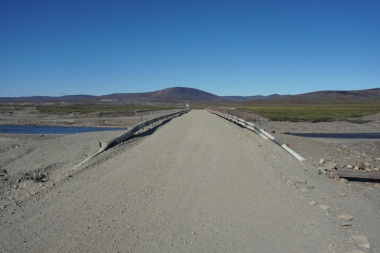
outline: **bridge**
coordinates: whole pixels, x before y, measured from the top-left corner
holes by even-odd
[[[337,215],[343,212],[342,207],[350,208],[356,203],[342,203],[335,195],[343,189],[340,185],[326,187],[329,183],[309,167],[280,146],[248,129],[237,125],[205,110],[193,110],[153,128],[145,136],[131,140],[125,139],[122,145],[114,145],[110,148],[102,148],[101,152],[74,168],[75,174],[39,198],[28,202],[24,209],[16,213],[6,213],[1,216],[0,252],[335,252],[341,252],[354,244],[349,239],[352,231],[345,229]],[[334,202],[340,202],[339,208]]]

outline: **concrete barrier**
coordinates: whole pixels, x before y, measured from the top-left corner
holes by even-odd
[[[218,112],[207,109],[210,113],[217,115],[230,121],[240,125],[254,132],[264,139],[269,139],[284,149],[293,156],[300,161],[303,161],[306,160],[293,150],[288,147],[287,145],[278,140],[273,136],[261,128],[252,123],[231,115]]]

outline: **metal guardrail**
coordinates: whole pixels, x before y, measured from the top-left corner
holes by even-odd
[[[233,122],[238,124],[254,132],[260,136],[264,139],[269,139],[275,143],[280,146],[300,161],[306,160],[293,150],[291,149],[285,144],[278,140],[267,132],[261,128],[252,123],[231,115],[218,112],[207,109],[210,113],[214,114]]]
[[[119,144],[125,141],[137,132],[142,129],[158,121],[168,119],[172,117],[179,116],[188,112],[192,110],[190,109],[186,109],[188,110],[184,110],[164,115],[151,119],[145,121],[134,126],[118,136],[112,139],[103,145],[99,150],[99,151],[90,157],[89,157],[80,163],[76,165],[73,169],[75,169],[82,165],[88,161],[106,150]]]
[[[110,140],[105,146],[101,148],[98,152],[102,152],[107,149],[125,141],[135,133],[140,130],[158,121],[175,116],[177,116],[181,115],[190,111],[190,109],[186,110],[160,116],[143,122],[134,126],[122,134]]]

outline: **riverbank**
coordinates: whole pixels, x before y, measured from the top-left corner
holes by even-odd
[[[20,125],[0,125],[0,133],[13,134],[74,134],[86,132],[114,131],[125,130],[124,128],[89,127],[64,126],[42,126]]]
[[[335,170],[360,170],[370,172],[379,172],[380,164],[380,141],[377,136],[380,132],[380,113],[363,117],[357,121],[366,123],[355,123],[347,121],[320,122],[316,123],[304,122],[294,122],[272,121],[262,118],[255,124],[260,124],[264,129],[281,140],[299,153],[314,167],[330,176]],[[304,137],[289,135],[293,133],[296,134],[309,134],[323,137]],[[377,138],[355,138],[355,136],[365,135],[369,136],[370,133]],[[351,138],[331,138],[335,136],[351,136]],[[330,136],[329,138],[324,138]]]
[[[0,111],[0,125],[20,125],[43,126],[50,126],[95,127],[128,128],[138,123],[162,115],[178,111],[177,109],[169,110],[146,111],[140,112],[101,112],[79,113],[64,113],[60,114],[54,113],[42,113],[35,108],[37,107],[23,107],[16,110],[12,109]]]
[[[109,140],[123,131],[108,131],[106,132],[100,132],[84,133],[69,135],[39,135],[17,134],[0,134],[0,194],[1,198],[0,209],[6,209],[10,205],[22,201],[26,198],[39,192],[45,192],[54,186],[58,182],[66,178],[72,173],[71,169],[77,164],[95,153],[99,150],[99,142]]]

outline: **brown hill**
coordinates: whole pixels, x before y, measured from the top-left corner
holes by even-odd
[[[295,95],[288,95],[265,98],[264,99],[247,101],[244,102],[245,104],[268,105],[295,104],[293,105],[302,104],[314,104],[327,102],[330,103],[348,103],[353,102],[357,103],[364,102],[362,103],[371,102],[380,102],[380,88],[375,88],[373,89],[360,90],[348,91],[319,91],[301,94]]]
[[[152,92],[138,93],[121,93],[99,96],[78,95],[57,97],[42,96],[10,98],[8,97],[0,98],[0,103],[57,103],[61,102],[78,104],[85,103],[128,104],[164,104],[187,103],[201,103],[205,104],[210,103],[229,103],[233,102],[254,103],[266,104],[275,103],[315,103],[328,101],[331,102],[355,102],[380,101],[380,88],[351,91],[321,91],[295,95],[280,95],[276,94],[268,96],[236,96],[222,97],[198,89],[181,87],[174,87]]]
[[[324,91],[320,91],[301,94],[292,96],[291,100],[292,99],[319,101],[337,101],[346,102],[353,101],[357,102],[364,101],[380,101],[380,88],[375,88],[373,89],[360,90],[348,91],[330,91],[332,90]],[[291,99],[288,97],[283,97],[282,99]]]
[[[186,101],[211,102],[224,102],[228,101],[228,100],[224,98],[204,91],[192,88],[176,87],[172,88],[169,88],[161,90],[154,92],[153,97],[163,99],[171,99],[177,101]]]
[[[173,87],[160,90],[154,92],[138,93],[120,93],[102,96],[98,97],[97,100],[101,102],[124,103],[132,103],[136,104],[147,103],[182,103],[187,101],[190,102],[200,102],[204,103],[221,102],[228,102],[228,100],[222,97],[200,90],[192,88],[178,87]]]

